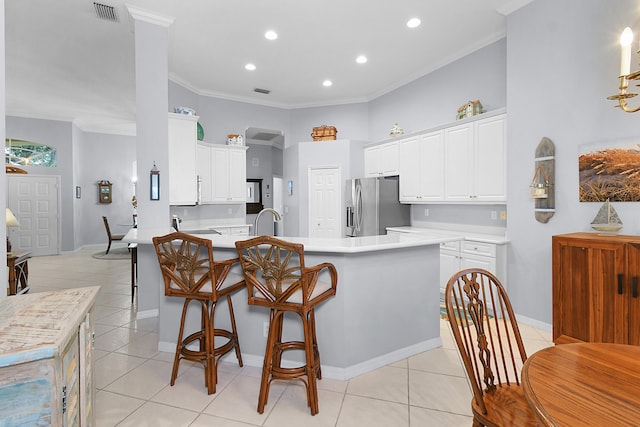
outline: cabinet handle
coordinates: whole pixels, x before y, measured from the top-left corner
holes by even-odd
[[[622,295],[623,291],[623,276],[622,274],[618,274],[617,279],[618,277],[618,294],[621,295]]]
[[[638,280],[637,276],[634,276],[632,279],[632,296],[633,298],[637,298],[638,296]]]

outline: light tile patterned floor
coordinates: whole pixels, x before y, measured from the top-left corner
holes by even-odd
[[[157,319],[136,320],[136,310],[130,299],[130,265],[128,260],[98,260],[90,256],[101,248],[93,247],[68,255],[32,258],[29,262],[31,292],[97,285],[102,286],[96,305],[95,381],[96,385],[96,423],[98,427],[118,426],[145,427],[207,426],[228,427],[254,426],[305,427],[327,426],[346,427],[471,426],[470,406],[471,392],[447,323],[440,321],[443,347],[422,353],[347,381],[324,379],[319,382],[320,413],[311,417],[307,406],[304,389],[299,381],[273,383],[264,414],[259,414],[256,409],[261,369],[222,362],[219,367],[219,381],[215,395],[207,395],[202,367],[183,361],[175,387],[168,386],[173,354],[158,352],[157,347]],[[528,354],[553,344],[549,333],[523,325],[522,332]]]

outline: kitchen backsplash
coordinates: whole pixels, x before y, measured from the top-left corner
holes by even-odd
[[[496,227],[501,228],[506,227],[507,222],[506,205],[441,205],[437,204],[431,205],[424,205],[412,205],[411,212],[411,219],[412,223],[417,222],[442,223],[468,225],[474,225],[486,227]]]

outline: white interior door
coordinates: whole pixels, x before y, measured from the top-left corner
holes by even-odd
[[[55,255],[60,253],[60,245],[59,184],[60,176],[30,175],[16,174],[18,175],[7,175],[8,195],[7,205],[18,219],[21,225],[14,230],[8,230],[9,236],[12,243],[12,249],[31,250],[32,256]]]
[[[327,237],[338,238],[343,236],[341,220],[342,182],[340,168],[309,168],[309,237]]]

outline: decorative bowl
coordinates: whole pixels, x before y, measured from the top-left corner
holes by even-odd
[[[174,107],[174,112],[179,114],[190,115],[196,115],[196,111],[193,109],[188,107],[178,106],[179,107]]]

